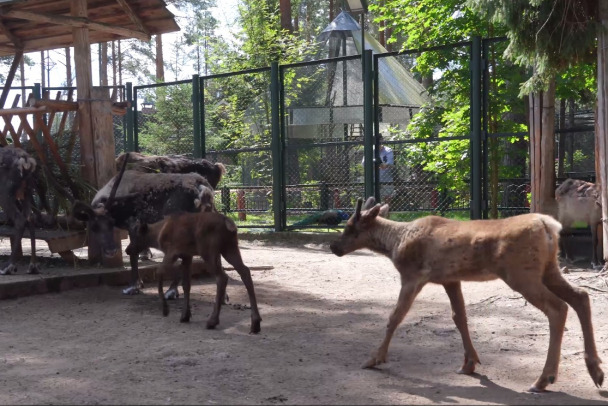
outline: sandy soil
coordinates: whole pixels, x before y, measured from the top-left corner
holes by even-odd
[[[560,374],[550,393],[532,394],[526,390],[541,373],[548,345],[548,324],[544,315],[499,281],[463,284],[472,337],[482,362],[472,377],[455,374],[464,357],[460,337],[452,321],[448,298],[440,286],[426,286],[393,339],[389,352],[389,362],[375,370],[364,370],[359,367],[380,343],[388,317],[396,301],[400,279],[389,260],[365,250],[339,259],[330,253],[326,244],[269,244],[255,241],[242,243],[242,252],[247,265],[272,265],[275,269],[252,272],[263,321],[260,335],[249,335],[250,314],[246,292],[237,274],[231,270],[228,291],[232,305],[224,306],[217,330],[205,330],[205,321],[211,310],[215,286],[213,278],[196,280],[193,289],[192,323],[179,323],[181,299],[171,302],[169,317],[162,317],[155,289],[150,283],[140,296],[123,296],[119,287],[100,287],[0,301],[0,404],[523,404],[563,405],[568,404],[608,404],[608,391],[595,387],[584,366],[582,330],[573,310],[569,312],[562,350]],[[591,296],[596,339],[601,358],[608,361],[608,286],[605,279],[586,269],[573,269],[565,276],[575,285],[586,286]]]

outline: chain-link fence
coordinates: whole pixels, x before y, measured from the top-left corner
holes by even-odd
[[[469,218],[471,194],[470,109],[470,42],[418,51],[411,51],[376,55],[375,62],[376,81],[375,92],[375,135],[381,137],[377,141],[380,161],[376,167],[377,196],[381,201],[388,202],[392,212],[391,218],[407,220],[430,214],[461,218]],[[455,92],[452,83],[458,83],[459,89]]]
[[[362,161],[363,151],[363,88],[361,57],[341,57],[332,60],[282,66],[284,104],[285,174],[284,183],[287,227],[328,227],[317,222],[320,213],[331,209],[351,212],[358,197],[362,197],[364,191]]]
[[[214,75],[201,78],[200,87],[203,93],[203,119],[202,136],[206,158],[214,162],[222,162],[226,168],[226,173],[216,192],[216,207],[236,221],[239,227],[256,228],[274,227],[274,214],[272,205],[273,165],[271,150],[271,131],[270,68],[265,68],[220,75]]]

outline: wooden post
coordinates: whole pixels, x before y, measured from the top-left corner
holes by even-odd
[[[608,28],[608,3],[601,0],[598,4],[599,13],[598,44],[597,52],[598,56],[597,83],[598,87],[597,98],[596,133],[596,147],[600,152],[596,155],[600,158],[598,167],[599,171],[596,181],[600,183],[601,191],[602,216],[604,225],[608,219],[608,170],[607,166],[608,160],[608,66],[608,35],[606,31]],[[608,227],[604,226],[602,234],[603,246],[603,257],[605,261],[608,254]]]
[[[93,147],[91,120],[91,90],[92,86],[90,44],[88,28],[73,28],[75,65],[76,75],[77,99],[79,107],[78,112],[78,122],[80,133],[80,154],[81,158],[80,167],[84,180],[97,187],[97,182],[95,176],[95,161]],[[77,17],[86,18],[88,14],[86,0],[71,0],[71,7],[72,16]]]
[[[114,152],[114,141],[110,100],[100,89],[92,90],[90,43],[88,27],[78,27],[73,29],[77,93],[78,109],[78,123],[80,135],[80,148],[81,158],[80,167],[83,178],[92,185],[97,188],[101,187],[115,173]],[[103,256],[98,241],[89,238],[88,254],[90,263],[101,263],[105,266],[122,266],[122,249],[111,259]],[[87,0],[71,0],[71,16],[87,18],[88,14],[87,5]],[[120,233],[115,229],[115,239],[120,247]]]
[[[530,212],[537,212],[555,215],[556,204],[554,199],[555,179],[555,161],[554,157],[555,141],[555,126],[554,119],[555,107],[554,103],[555,93],[555,81],[552,79],[547,90],[530,94],[529,99],[530,136],[531,188],[532,199],[530,208]]]

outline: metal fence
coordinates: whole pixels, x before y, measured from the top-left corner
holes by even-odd
[[[529,145],[526,124],[526,106],[523,99],[508,99],[527,74],[525,70],[497,62],[508,44],[504,38],[476,39],[440,47],[373,55],[368,49],[363,56],[349,56],[200,77],[196,75],[191,80],[112,89],[132,105],[125,116],[114,116],[115,153],[131,150],[152,154],[179,154],[223,163],[228,171],[216,191],[216,206],[244,228],[302,229],[329,227],[317,218],[328,211],[342,215],[351,214],[357,198],[372,195],[391,204],[391,219],[408,220],[429,214],[463,218],[491,218],[508,216],[529,211],[530,175]],[[556,119],[556,182],[571,177],[594,180],[594,132],[592,111],[578,112],[572,106],[561,108]],[[395,163],[389,177],[381,173],[380,148],[391,148]],[[79,161],[78,142],[65,135],[59,144],[74,163]],[[425,129],[423,119],[438,119],[445,105],[456,107],[457,120],[441,118]],[[44,92],[59,92],[59,97],[76,97],[74,88],[43,88],[37,87],[39,96]],[[463,99],[445,100],[449,86],[460,86]]]

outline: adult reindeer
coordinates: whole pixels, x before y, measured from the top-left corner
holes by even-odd
[[[13,223],[14,233],[11,239],[11,252],[9,263],[6,268],[0,270],[0,275],[7,275],[17,271],[17,261],[21,253],[21,242],[27,225],[29,229],[31,244],[31,256],[28,273],[34,274],[40,272],[36,260],[35,231],[32,215],[32,197],[34,180],[33,176],[36,169],[36,160],[21,148],[7,146],[0,148],[0,205],[3,209],[8,220]]]
[[[190,212],[213,210],[213,189],[206,178],[196,173],[181,174],[165,173],[148,173],[126,169],[128,154],[119,174],[108,182],[96,195],[91,204],[78,201],[73,204],[73,216],[88,223],[88,229],[101,244],[105,255],[112,256],[120,247],[114,242],[113,227],[128,230],[130,239],[134,242],[139,237],[133,229],[137,221],[149,224],[159,221],[166,215],[178,212]],[[140,251],[129,253],[131,268],[131,284],[123,290],[123,294],[138,294],[143,284],[138,273],[138,255]],[[177,295],[175,282],[168,294],[170,296]],[[144,246],[136,243],[143,250]]]
[[[571,286],[561,275],[557,259],[560,224],[550,216],[534,213],[497,220],[458,221],[435,216],[424,217],[413,221],[400,223],[382,218],[388,211],[388,205],[375,205],[374,198],[369,198],[362,210],[362,199],[358,201],[354,215],[350,218],[341,237],[330,245],[332,253],[341,256],[362,248],[367,248],[389,257],[401,275],[401,289],[395,310],[391,314],[383,342],[362,367],[369,368],[386,362],[388,347],[395,330],[405,317],[415,298],[425,284],[430,282],[443,285],[450,300],[455,324],[461,335],[464,347],[464,363],[459,373],[473,374],[479,358],[470,338],[460,281],[487,281],[500,278],[532,304],[545,313],[549,320],[550,340],[546,362],[542,373],[530,389],[533,393],[542,391],[557,378],[562,338],[569,304],[576,310],[584,334],[585,362],[595,386],[602,386],[604,376],[595,344],[588,293],[582,289]]]

